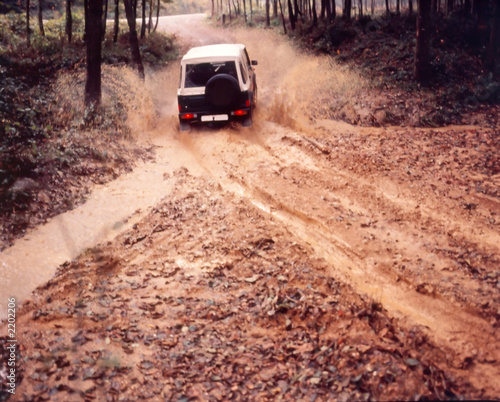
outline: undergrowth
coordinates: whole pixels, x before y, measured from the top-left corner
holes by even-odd
[[[130,130],[127,126],[127,114],[135,100],[126,94],[122,87],[129,81],[118,75],[131,76],[135,68],[132,64],[128,38],[128,26],[121,24],[117,44],[113,43],[113,27],[109,24],[103,43],[103,75],[107,74],[122,85],[107,86],[103,77],[103,97],[107,98],[99,110],[85,108],[83,104],[85,67],[84,23],[82,13],[76,10],[73,15],[73,36],[70,44],[65,33],[65,21],[63,17],[46,21],[44,25],[45,36],[41,36],[37,26],[33,24],[30,45],[26,43],[25,16],[12,13],[0,16],[0,212],[2,223],[1,232],[22,230],[29,225],[25,222],[17,227],[6,228],[12,217],[32,208],[41,190],[61,186],[61,174],[86,161],[124,166],[126,149],[118,143],[130,137]],[[140,47],[146,69],[162,68],[166,62],[177,57],[177,49],[173,37],[153,31],[140,41]],[[71,93],[71,102],[66,102],[61,92]],[[65,82],[65,88],[59,88],[61,81]],[[88,175],[96,170],[87,170]]]
[[[294,32],[286,19],[287,37],[303,51],[328,55],[338,62],[356,70],[370,81],[375,91],[360,95],[358,109],[369,108],[377,97],[384,106],[383,117],[381,112],[375,113],[376,107],[372,106],[370,114],[361,109],[357,118],[346,118],[340,111],[335,116],[354,124],[436,126],[473,123],[472,115],[484,116],[485,124],[498,125],[498,108],[500,104],[500,65],[495,72],[488,72],[483,66],[489,35],[487,31],[480,33],[472,17],[457,13],[447,17],[440,15],[434,20],[431,47],[433,77],[425,84],[416,83],[413,78],[414,57],[416,37],[416,15],[369,16],[346,21],[339,17],[329,25],[319,20],[316,26],[309,21],[298,21]],[[245,25],[250,28],[266,29],[263,11],[254,10],[254,16],[245,23],[242,16],[226,20],[226,27]],[[270,28],[283,33],[282,18],[272,19]],[[217,20],[216,24],[221,25],[221,21]]]

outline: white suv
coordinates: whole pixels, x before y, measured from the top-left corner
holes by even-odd
[[[192,48],[181,60],[181,71],[178,98],[180,126],[181,131],[189,131],[192,123],[204,123],[239,120],[245,128],[252,125],[252,113],[257,97],[256,75],[253,66],[257,65],[257,61],[250,59],[244,44],[219,44]]]

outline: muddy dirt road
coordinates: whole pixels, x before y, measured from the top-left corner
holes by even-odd
[[[55,400],[163,398],[233,399],[340,399],[498,398],[500,394],[500,303],[500,188],[499,161],[487,157],[484,149],[500,148],[498,132],[486,127],[472,126],[434,129],[357,127],[329,119],[329,99],[341,100],[346,112],[355,94],[371,88],[357,73],[337,66],[328,59],[301,54],[272,33],[259,31],[227,31],[208,26],[201,15],[163,19],[159,28],[179,34],[186,46],[222,42],[245,42],[252,57],[258,60],[259,106],[253,127],[200,128],[188,133],[178,132],[175,95],[179,65],[173,65],[146,80],[159,121],[153,129],[140,126],[146,112],[137,113],[137,139],[155,145],[156,162],[139,166],[119,194],[141,186],[159,189],[139,206],[133,207],[121,234],[62,265],[54,279],[39,288],[20,313],[18,320],[24,379],[16,391],[36,400],[48,396]]]

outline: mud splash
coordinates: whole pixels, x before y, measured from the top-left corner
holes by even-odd
[[[72,130],[88,130],[94,128],[94,123],[99,123],[99,129],[117,132],[121,137],[126,138],[131,134],[150,130],[156,125],[157,115],[153,100],[147,88],[137,75],[136,71],[129,67],[121,66],[119,67],[102,65],[102,112],[95,117],[82,101],[85,83],[85,73],[81,72],[60,75],[53,86],[56,102],[52,109],[55,123]]]

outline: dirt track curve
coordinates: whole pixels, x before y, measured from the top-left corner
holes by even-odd
[[[305,301],[311,291],[311,311],[325,303],[322,321],[314,351],[296,346],[299,353],[312,354],[316,360],[343,330],[347,339],[358,332],[367,346],[388,342],[389,337],[406,351],[399,357],[408,363],[400,374],[409,379],[414,365],[434,353],[435,364],[463,385],[466,398],[500,397],[500,336],[497,328],[500,317],[500,175],[491,173],[481,151],[483,147],[498,147],[498,135],[491,128],[475,126],[426,129],[403,127],[364,128],[328,119],[327,98],[344,96],[346,104],[359,91],[370,90],[363,78],[324,59],[299,54],[273,33],[258,31],[226,31],[205,25],[200,16],[163,19],[159,28],[175,32],[184,39],[184,46],[222,42],[245,42],[252,58],[258,59],[259,106],[251,130],[235,126],[193,129],[191,133],[179,133],[175,113],[178,64],[147,80],[160,121],[156,127],[138,133],[138,139],[156,146],[156,162],[138,168],[157,172],[153,176],[140,176],[144,186],[164,187],[164,200],[154,205],[145,205],[133,228],[62,267],[56,277],[27,304],[18,324],[28,352],[38,351],[36,336],[70,336],[66,351],[78,346],[96,361],[95,350],[118,342],[116,356],[136,362],[139,381],[108,395],[136,397],[138,388],[147,388],[147,361],[155,349],[135,340],[123,345],[132,336],[121,321],[129,319],[137,307],[149,315],[134,323],[145,330],[170,328],[174,340],[167,350],[182,347],[180,340],[199,332],[199,320],[217,321],[228,330],[205,346],[203,333],[194,343],[211,356],[244,346],[250,354],[250,338],[277,346],[290,328],[311,327],[303,315],[277,316],[293,310],[291,288],[299,289]],[[393,388],[383,372],[386,390],[378,395],[368,377],[338,385],[334,394],[318,393],[319,397],[345,399],[370,398],[413,399],[426,394],[408,384]],[[242,399],[265,397],[247,385],[244,391],[228,378],[234,387],[216,385],[188,391],[186,383],[171,382],[152,396],[172,397],[183,396],[222,400],[238,394]],[[40,362],[28,365],[20,391],[36,396]],[[279,382],[286,379],[274,374],[257,376],[256,383],[277,380],[269,392],[295,398],[302,396]],[[75,381],[69,383],[70,389],[83,389],[100,378],[108,385],[114,383],[84,370]],[[387,311],[369,313],[391,323],[377,328],[367,316],[366,306],[380,306]],[[178,365],[160,370],[163,379],[174,378],[189,360],[178,361]],[[73,338],[87,336],[77,330],[105,327],[110,336],[88,335],[88,341]],[[340,299],[333,302],[324,287],[332,281],[337,284]],[[434,385],[432,397],[450,398],[454,391]],[[427,340],[414,345],[402,336],[415,330]],[[327,378],[311,374],[308,385],[327,384]],[[210,375],[215,384],[223,383],[226,374],[213,371]],[[263,315],[252,316],[252,304],[262,307]],[[334,324],[347,313],[351,324]],[[229,341],[238,333],[242,340],[231,346]],[[70,370],[55,358],[54,368]],[[366,381],[366,389],[354,389],[358,381]],[[372,324],[374,341],[363,326]],[[99,399],[100,387],[88,392]],[[196,314],[208,306],[213,309],[205,315]],[[27,329],[34,316],[39,326]],[[415,378],[427,376],[424,368]],[[278,316],[272,324],[261,322]],[[212,346],[225,339],[225,346]],[[46,378],[59,375],[57,369]]]

